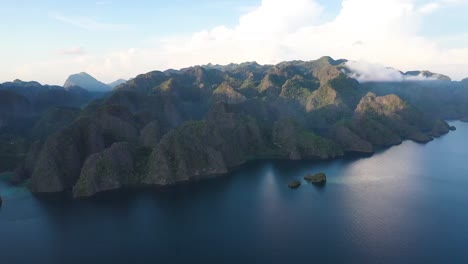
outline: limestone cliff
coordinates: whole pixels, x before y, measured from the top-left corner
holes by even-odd
[[[87,158],[83,166],[78,180],[73,187],[73,193],[74,197],[90,196],[98,192],[120,188],[120,187],[136,182],[135,157],[135,148],[127,142],[113,143],[112,146],[99,153],[93,154]]]
[[[36,125],[37,134],[44,133],[29,151],[23,169],[24,175],[31,174],[31,189],[35,192],[58,192],[71,189],[75,197],[89,196],[98,192],[127,186],[150,185],[170,185],[228,172],[232,168],[252,159],[267,157],[291,159],[327,159],[339,157],[349,152],[372,154],[376,148],[398,144],[407,139],[419,142],[426,142],[449,131],[447,123],[420,109],[398,94],[378,94],[372,92],[375,87],[370,88],[349,77],[343,67],[344,60],[333,60],[327,56],[312,62],[295,61],[263,66],[256,63],[198,66],[179,70],[157,71],[146,73],[116,87],[111,94],[86,106],[82,111],[58,108],[46,112]],[[458,104],[455,113],[465,113],[464,104]],[[462,90],[456,90],[460,98],[464,98]]]

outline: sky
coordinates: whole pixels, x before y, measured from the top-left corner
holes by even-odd
[[[0,83],[20,79],[26,81],[35,80],[45,84],[62,85],[69,75],[84,71],[104,82],[111,82],[120,78],[128,79],[140,74],[155,70],[175,69],[209,63],[222,64],[256,61],[262,64],[272,64],[287,60],[312,60],[327,55],[336,59],[343,58],[381,67],[392,67],[403,71],[419,69],[442,73],[458,80],[468,77],[468,0],[251,0],[196,0],[147,1],[87,0],[75,1],[41,0],[0,0],[0,34]]]

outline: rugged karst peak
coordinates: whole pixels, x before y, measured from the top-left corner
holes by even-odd
[[[79,72],[81,73],[70,75],[64,83],[64,87],[67,88],[73,86],[79,86],[90,91],[94,91],[103,92],[108,91],[112,88],[111,87],[97,80],[97,79],[85,72]]]

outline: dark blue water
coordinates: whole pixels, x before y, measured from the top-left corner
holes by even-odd
[[[111,192],[83,201],[73,201],[64,196],[34,197],[24,190],[0,183],[0,192],[4,198],[4,205],[0,212],[0,263],[135,263],[139,262],[164,263],[381,263],[468,263],[468,123],[453,122],[458,130],[425,145],[407,142],[367,158],[352,160],[339,160],[321,163],[313,162],[262,161],[246,165],[227,176],[169,188]],[[286,184],[293,179],[301,179],[306,173],[324,171],[329,175],[327,185],[321,188],[304,183],[298,190],[290,190]]]

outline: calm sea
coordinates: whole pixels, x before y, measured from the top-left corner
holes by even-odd
[[[154,188],[108,192],[86,200],[74,201],[64,194],[37,198],[23,188],[13,187],[0,180],[0,193],[4,201],[0,214],[0,263],[414,263],[468,263],[468,123],[452,122],[458,130],[427,144],[418,144],[408,141],[367,158],[338,160],[325,162],[307,161],[260,161],[247,164],[225,176],[167,188]],[[327,172],[328,182],[324,187],[311,186],[301,179],[306,173]],[[302,186],[295,190],[288,189],[287,183],[295,179],[302,180]]]

